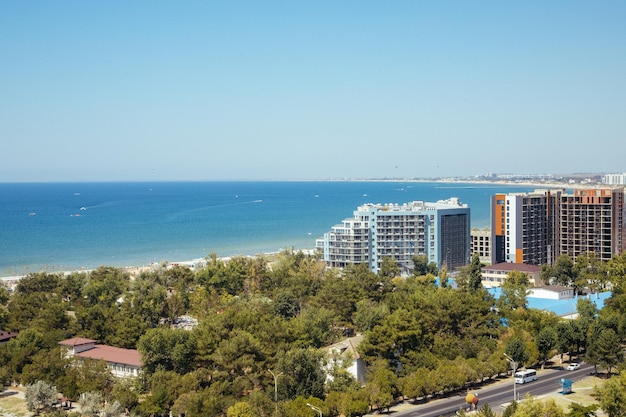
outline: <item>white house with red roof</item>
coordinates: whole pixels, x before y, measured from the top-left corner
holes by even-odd
[[[82,359],[104,360],[108,366],[113,375],[117,377],[133,377],[138,376],[142,365],[140,354],[137,350],[120,348],[106,345],[98,344],[96,340],[77,337],[58,342],[66,348],[66,357],[74,357]]]

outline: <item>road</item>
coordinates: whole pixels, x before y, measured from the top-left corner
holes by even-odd
[[[518,399],[522,399],[527,395],[538,396],[561,391],[560,382],[562,378],[570,379],[575,382],[589,376],[594,370],[592,365],[583,364],[580,369],[573,371],[567,371],[563,369],[555,369],[539,371],[537,380],[531,383],[515,385],[516,394]],[[465,394],[434,401],[421,405],[417,405],[409,410],[396,411],[391,414],[395,417],[431,417],[450,416],[460,409],[468,406],[465,400]],[[499,412],[503,411],[502,405],[510,403],[513,399],[513,377],[509,377],[505,382],[499,383],[483,388],[471,390],[479,396],[479,407],[487,401],[493,410]]]

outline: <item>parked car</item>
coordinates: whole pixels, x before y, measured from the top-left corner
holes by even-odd
[[[569,371],[576,370],[580,368],[580,364],[578,363],[570,363],[567,367],[566,369]]]

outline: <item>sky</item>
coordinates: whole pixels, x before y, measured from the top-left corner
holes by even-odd
[[[197,1],[21,1],[0,1],[0,181],[137,181],[272,180],[370,178],[424,178],[512,173],[517,174],[626,173],[626,1],[613,1],[466,1],[271,0]]]

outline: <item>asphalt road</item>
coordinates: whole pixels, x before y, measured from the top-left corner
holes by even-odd
[[[584,378],[591,374],[594,370],[592,365],[582,364],[580,369],[573,371],[566,371],[565,368],[539,371],[537,381],[525,384],[515,384],[515,391],[518,399],[523,399],[526,395],[537,396],[561,392],[560,382],[562,378],[570,379],[575,382]],[[416,405],[410,410],[392,411],[391,416],[396,417],[430,417],[451,416],[457,411],[468,406],[465,400],[465,392],[463,394],[429,402],[421,405]],[[487,402],[494,411],[499,412],[503,411],[504,407],[513,400],[513,378],[512,376],[503,381],[480,389],[470,390],[478,395],[479,400],[478,407]]]

